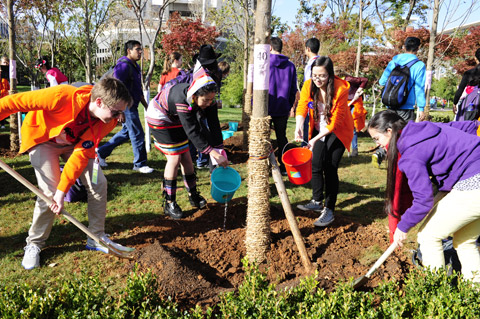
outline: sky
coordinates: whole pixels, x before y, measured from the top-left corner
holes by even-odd
[[[475,9],[468,17],[464,24],[480,21],[480,1],[476,0],[439,0],[442,4],[439,16],[438,29],[439,33],[443,27],[446,29],[456,27],[462,23],[462,16],[467,10],[472,1],[475,3]],[[287,24],[292,27],[299,7],[299,0],[272,0],[272,14],[281,18],[281,21]],[[429,28],[429,25],[432,18],[432,12],[430,9],[427,15],[428,21],[428,25],[424,25]],[[446,6],[448,2],[452,5],[450,7]],[[452,12],[455,14],[447,14],[447,12]]]

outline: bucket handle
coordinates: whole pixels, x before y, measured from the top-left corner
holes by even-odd
[[[283,148],[282,151],[281,155],[282,153],[282,157],[285,152],[285,149],[287,145],[292,144],[292,145],[296,145],[295,142],[297,141],[292,141],[294,142],[287,142]]]

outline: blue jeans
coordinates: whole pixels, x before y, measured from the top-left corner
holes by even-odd
[[[133,160],[134,167],[141,167],[146,166],[147,156],[145,145],[145,140],[143,128],[139,116],[138,109],[138,105],[126,109],[124,113],[125,115],[125,123],[122,124],[122,129],[118,132],[106,143],[99,148],[98,151],[99,156],[104,159],[108,157],[116,147],[130,140],[131,141],[134,157],[134,162]]]
[[[352,144],[351,142],[352,149],[358,149],[358,135],[356,130],[354,127],[353,131],[353,135]]]

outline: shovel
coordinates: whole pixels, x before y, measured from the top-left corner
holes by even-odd
[[[128,252],[124,251],[121,251],[110,245],[98,236],[94,234],[84,225],[63,209],[62,209],[61,213],[65,218],[76,226],[87,235],[98,243],[108,248],[108,253],[116,256],[122,258],[130,259],[134,259],[133,251]],[[3,169],[18,181],[28,188],[49,205],[50,205],[54,202],[49,198],[40,190],[23,177],[4,162],[0,160],[0,167]]]
[[[358,278],[352,284],[354,289],[358,288],[362,286],[367,283],[369,279],[384,262],[391,254],[395,249],[397,245],[394,241],[388,248],[368,271],[365,275]]]

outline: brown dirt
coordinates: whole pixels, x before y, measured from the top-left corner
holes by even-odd
[[[241,260],[245,255],[245,226],[247,206],[247,198],[235,198],[229,202],[224,226],[225,206],[217,203],[209,203],[207,208],[197,211],[178,221],[162,216],[139,223],[131,230],[129,244],[136,248],[138,253],[136,260],[125,264],[125,271],[131,270],[137,262],[141,270],[149,269],[158,277],[160,286],[159,292],[162,297],[170,296],[184,309],[198,304],[202,306],[211,305],[219,301],[218,294],[237,288],[242,283],[244,276]],[[338,282],[360,277],[366,273],[374,260],[363,262],[366,252],[373,247],[377,247],[377,256],[389,246],[385,227],[375,223],[369,224],[360,224],[346,214],[340,211],[336,213],[334,222],[326,228],[315,228],[313,222],[319,213],[301,211],[293,207],[308,253],[318,272],[319,286],[331,292]],[[305,274],[298,250],[296,246],[281,206],[271,206],[271,243],[266,262],[260,266],[268,275],[268,279],[282,287],[296,285]],[[394,278],[401,281],[412,266],[410,260],[404,255],[394,253],[362,289],[370,289],[378,285],[381,280],[390,280]],[[248,158],[248,152],[241,150],[242,134],[237,134],[224,142],[230,161],[234,163],[245,163]],[[0,155],[7,156],[8,143],[4,147],[6,135],[0,135]]]
[[[158,276],[160,284],[160,296],[165,297],[170,296],[183,307],[190,307],[196,304],[204,306],[218,302],[218,293],[236,289],[242,283],[244,276],[241,260],[246,255],[245,242],[245,229],[247,205],[247,198],[234,198],[228,205],[225,222],[225,206],[217,203],[209,203],[207,208],[199,210],[179,221],[162,217],[145,221],[133,229],[130,240],[138,250],[137,262],[142,270],[149,269]],[[313,222],[319,213],[301,211],[293,207],[308,253],[318,272],[318,279],[321,287],[328,291],[332,291],[338,282],[360,277],[368,271],[375,259],[364,261],[369,250],[376,250],[376,259],[388,246],[388,239],[385,227],[375,223],[362,225],[340,211],[336,213],[335,221],[327,228],[315,228]],[[302,277],[306,275],[300,256],[281,206],[271,206],[271,243],[266,262],[260,266],[267,274],[269,280],[281,287],[296,285]],[[382,280],[390,280],[394,278],[401,281],[412,266],[410,260],[404,255],[393,253],[362,289],[368,290],[378,285]],[[224,141],[230,162],[237,164],[246,162],[249,153],[241,150],[242,134],[238,134]],[[133,261],[127,268],[133,267]]]

